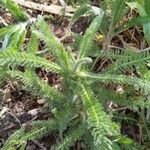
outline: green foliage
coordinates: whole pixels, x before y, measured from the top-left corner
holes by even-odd
[[[102,11],[100,11],[100,13],[102,18],[101,24],[98,23],[99,27],[98,27],[100,32],[101,32],[104,37],[103,48],[104,49],[109,49],[108,47],[111,43],[112,38],[116,36],[120,33],[136,25],[143,25],[144,27],[144,32],[147,40],[148,38],[148,33],[149,35],[148,26],[150,19],[148,15],[145,15],[146,13],[140,4],[138,6],[134,4],[132,3],[134,2],[127,2],[127,3],[123,0],[105,0],[103,1],[102,2]],[[78,8],[72,19],[72,23],[73,22],[79,19],[81,15],[82,15],[87,13],[92,15],[93,14],[92,7],[91,7],[88,5],[82,5],[82,6]],[[131,4],[133,9],[135,7],[138,8],[142,13],[143,14],[139,17],[134,17],[129,19],[125,19],[125,17],[129,11],[129,9],[128,5],[131,6]],[[100,7],[99,9],[101,9]],[[103,14],[103,18],[102,16]]]
[[[1,3],[13,14],[16,18],[17,19],[23,21],[27,20],[27,16],[25,12],[17,5],[15,4],[16,3],[11,0],[0,0],[0,4]]]
[[[106,71],[110,73],[120,72],[126,69],[126,70],[129,69],[133,70],[134,66],[136,66],[140,64],[142,65],[146,65],[146,61],[147,63],[150,59],[149,50],[144,51],[136,52],[131,49],[125,49],[123,52],[123,49],[121,53],[121,51],[109,52],[110,53],[105,52],[102,52],[100,57],[103,57],[116,59],[117,60],[104,71]]]
[[[143,25],[150,21],[150,18],[146,16],[142,16],[144,17],[137,17],[130,20],[122,26],[115,29],[114,32],[114,36],[115,36],[120,33],[134,26],[138,25],[142,25],[145,26]]]
[[[9,34],[9,32],[14,26],[15,25],[11,25],[6,27],[0,28],[0,38],[3,38],[8,32]]]
[[[79,58],[82,58],[86,56],[90,49],[93,44],[93,38],[94,38],[97,31],[101,23],[101,20],[103,16],[103,13],[102,15],[95,18],[88,29],[87,30],[84,36],[83,37],[82,41],[80,45],[79,52]],[[87,43],[89,44],[86,44]]]
[[[103,111],[101,106],[95,99],[95,98],[90,89],[89,89],[83,85],[81,85],[82,89],[81,99],[82,99],[87,116],[87,123],[88,129],[91,129],[91,133],[94,139],[94,143],[95,147],[99,148],[100,147],[105,150],[112,149],[113,142],[106,136],[110,136],[108,137],[119,135],[119,129],[117,125],[115,123],[111,122],[111,120],[108,115],[106,115],[104,111]]]
[[[111,100],[116,104],[130,108],[138,107],[141,103],[141,102],[150,91],[150,82],[149,78],[143,78],[141,69],[138,70],[141,74],[135,77],[124,73],[130,68],[134,69],[140,65],[145,66],[150,57],[149,51],[144,51],[138,53],[126,50],[121,52],[119,51],[99,51],[97,59],[100,57],[104,57],[110,59],[112,63],[101,72],[97,73],[91,70],[91,65],[93,65],[93,59],[88,55],[94,51],[93,47],[95,35],[99,30],[103,33],[105,33],[104,50],[105,50],[114,35],[122,30],[116,26],[128,10],[127,6],[123,0],[113,0],[113,2],[106,0],[103,3],[103,7],[104,13],[94,19],[84,34],[80,43],[78,52],[75,57],[72,53],[72,49],[65,48],[61,42],[56,38],[48,25],[40,15],[37,19],[37,22],[32,22],[31,28],[28,27],[32,21],[28,21],[22,24],[16,25],[6,28],[0,29],[0,37],[4,38],[4,45],[2,51],[0,51],[0,72],[1,70],[0,79],[5,79],[5,77],[18,82],[20,86],[35,95],[39,96],[48,102],[50,112],[53,114],[53,117],[43,121],[32,122],[29,124],[30,130],[28,132],[27,125],[11,135],[4,145],[3,150],[8,150],[23,149],[27,141],[37,139],[56,131],[59,131],[59,141],[51,149],[58,150],[67,150],[78,141],[83,141],[85,148],[95,150],[107,150],[120,149],[122,145],[129,148],[132,142],[123,137],[120,132],[119,123],[115,122],[114,121],[112,112],[107,108],[107,102]],[[40,78],[36,71],[37,68],[39,68],[58,75],[60,79],[60,88],[58,89],[54,87]],[[38,56],[38,47],[39,41],[43,41],[46,51],[53,56],[53,60],[47,60],[47,55]],[[78,19],[78,15],[84,13],[89,9],[86,7],[78,11],[72,20]],[[29,31],[30,37],[26,47],[23,46],[26,35]],[[114,89],[119,85],[123,87],[123,94]],[[134,93],[136,90],[140,91],[140,97],[135,98]],[[135,25],[128,22],[129,26],[122,26],[125,28]],[[134,98],[138,102],[129,102]],[[143,106],[147,105],[147,101],[143,102]],[[130,99],[126,100],[128,95]]]
[[[104,0],[102,3],[102,7],[104,12],[104,16],[100,27],[100,30],[105,38],[105,40],[103,46],[104,49],[108,49],[108,45],[110,45],[111,41],[111,40],[115,35],[115,29],[118,28],[117,25],[122,19],[126,13],[128,9],[126,5],[124,0],[114,0],[112,1],[108,0]]]
[[[62,66],[68,68],[71,62],[72,62],[71,57],[69,60],[70,55],[69,55],[70,53],[66,51],[62,45],[58,42],[58,38],[57,40],[56,38],[53,34],[51,30],[50,30],[48,26],[45,22],[42,17],[39,16],[37,26],[38,27],[40,31],[33,31],[33,32],[38,38],[43,40],[44,41],[46,46],[50,51],[57,59],[58,63]]]
[[[32,21],[33,20],[28,20],[28,21],[14,25],[8,26],[9,27],[4,27],[0,29],[0,39],[4,40],[3,41],[2,49],[6,49],[8,47],[13,47],[17,49],[17,48],[21,51],[26,35],[27,31],[27,27]]]
[[[149,18],[150,19],[150,12],[149,8],[150,2],[149,0],[143,0],[142,2],[138,0],[135,0],[131,2],[126,3],[133,9],[137,9],[136,10],[140,15],[140,16]],[[149,45],[150,45],[150,30],[149,32],[150,24],[150,20],[148,20],[143,24],[143,29],[145,37]]]
[[[72,129],[66,136],[64,139],[62,139],[61,143],[57,144],[57,145],[52,147],[51,150],[69,150],[72,145],[78,140],[81,138],[84,133],[84,126],[80,125],[82,126],[80,126],[76,129]]]
[[[55,71],[57,73],[61,72],[61,68],[57,64],[53,62],[49,63],[49,61],[44,58],[40,57],[41,56],[36,56],[32,54],[28,54],[24,52],[16,52],[15,53],[16,49],[12,48],[1,52],[0,55],[0,64],[1,62],[0,66],[10,65],[14,67],[20,66],[24,66],[33,68],[37,68],[40,67],[46,69],[50,71]]]
[[[27,71],[24,73],[23,73],[19,71],[8,71],[7,73],[11,75],[12,78],[17,79],[23,82],[26,87],[26,89],[27,89],[36,93],[36,95],[43,95],[41,96],[45,98],[43,99],[49,100],[56,101],[57,98],[60,101],[63,97],[60,92],[56,90],[52,87],[51,88],[48,84],[41,80],[39,78],[36,74],[31,72],[32,71]]]
[[[3,83],[6,79],[7,75],[6,70],[8,69],[4,68],[2,69],[0,69],[0,83]]]
[[[78,20],[81,16],[87,13],[91,10],[91,7],[87,5],[82,5],[84,6],[81,6],[77,9],[75,13],[71,19],[71,23],[73,23]]]
[[[114,75],[110,74],[112,75],[106,73],[102,74],[90,74],[90,72],[80,72],[80,76],[87,79],[94,80],[95,82],[98,81],[106,83],[111,83],[126,84],[132,85],[142,89],[149,92],[150,90],[150,84],[148,80],[136,78],[137,77],[133,77],[122,75]]]
[[[33,34],[31,34],[31,37],[26,49],[29,53],[36,55],[36,53],[38,50],[38,42],[37,37]]]
[[[25,145],[27,140],[32,140],[37,139],[43,136],[44,135],[48,134],[50,132],[54,131],[58,129],[58,125],[56,121],[54,120],[50,120],[46,121],[36,121],[35,123],[35,121],[30,124],[28,124],[24,127],[23,127],[16,132],[9,138],[8,139],[6,143],[3,148],[3,150],[14,150],[19,149],[24,145]],[[28,126],[30,127],[27,127]]]

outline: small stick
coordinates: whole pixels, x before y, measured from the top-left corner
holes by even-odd
[[[13,0],[15,3],[28,8],[37,10],[47,12],[53,14],[59,15],[63,13],[61,12],[63,12],[64,8],[63,6],[53,5],[53,4],[48,6],[43,4],[40,4],[33,2],[21,0]],[[74,8],[70,6],[66,6],[65,9],[65,15],[69,17],[73,16],[73,14],[72,14],[75,10]]]
[[[63,1],[65,0],[59,0],[62,6],[55,5],[53,4],[49,5],[39,4],[34,2],[22,0],[13,0],[15,3],[27,8],[38,10],[43,12],[47,12],[53,14],[59,15],[63,13],[64,12],[65,12],[65,16],[72,17],[74,12],[77,10],[75,9],[79,7],[80,6],[76,6],[76,8],[74,8],[71,6],[67,6],[65,2]],[[101,8],[94,6],[91,7],[91,8],[95,15],[101,15],[102,13],[103,12]]]
[[[48,150],[36,140],[32,140],[33,143],[37,145],[37,146],[43,150]]]
[[[63,1],[65,0],[59,0],[60,4],[65,7],[66,6],[68,5]]]
[[[0,15],[0,22],[2,22],[4,26],[8,26],[8,25],[2,17]]]

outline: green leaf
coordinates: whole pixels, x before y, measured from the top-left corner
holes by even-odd
[[[144,0],[144,7],[146,12],[149,17],[150,15],[150,11],[149,7],[150,5],[150,1],[148,0]]]
[[[133,143],[133,142],[130,138],[124,137],[122,137],[119,141],[119,143],[126,144],[124,145],[129,145]]]
[[[9,137],[5,143],[2,149],[3,150],[16,150],[16,146],[18,148],[23,145],[25,145],[23,144],[29,140],[33,140],[41,138],[43,135],[51,132],[57,129],[58,129],[58,125],[56,121],[54,120],[46,120],[48,121],[44,120],[46,121],[35,121],[30,124],[29,125],[31,129],[29,129],[29,131],[26,129],[27,127],[22,128],[18,130]],[[25,125],[28,126],[28,125],[29,124]]]
[[[43,40],[47,47],[53,55],[53,56],[57,58],[58,59],[56,59],[58,63],[62,66],[67,69],[68,68],[70,68],[70,63],[72,63],[72,59],[70,55],[70,52],[65,50],[63,46],[54,35],[50,29],[48,25],[41,16],[38,17],[38,21],[37,25],[39,29],[39,31],[33,31],[33,32],[39,39]]]
[[[69,150],[72,145],[78,140],[79,140],[84,133],[84,126],[80,125],[79,127],[71,130],[60,143],[55,146],[50,149],[52,150]]]
[[[93,46],[94,41],[93,41],[95,37],[95,35],[98,30],[100,26],[103,15],[103,14],[100,16],[96,17],[90,25],[90,26],[86,31],[85,35],[83,37],[82,41],[80,45],[79,51],[79,55],[78,58],[82,58],[86,56],[89,52],[91,49],[92,44]]]
[[[147,92],[150,91],[150,82],[148,80],[142,79],[135,77],[128,76],[122,75],[116,75],[106,74],[108,73],[104,74],[93,74],[89,72],[81,72],[80,71],[79,76],[85,79],[88,79],[94,81],[92,82],[96,82],[98,81],[104,83],[111,83],[126,84],[141,88],[145,91]]]
[[[14,27],[16,25],[8,25],[10,26],[0,28],[0,39],[4,38],[4,36],[10,32]]]
[[[126,2],[127,5],[130,6],[131,9],[136,9],[134,10],[138,11],[138,13],[142,16],[146,16],[146,12],[142,5],[137,2]]]
[[[111,140],[111,137],[115,137],[119,135],[119,127],[115,123],[111,121],[111,117],[105,113],[101,105],[102,104],[99,104],[88,85],[84,85],[81,83],[82,92],[80,92],[80,95],[84,106],[85,112],[86,110],[87,120],[87,126],[88,130],[90,130],[92,135],[94,139],[94,145],[98,148],[100,148],[106,150],[111,150],[113,144]]]
[[[32,54],[28,54],[24,52],[13,52],[16,51],[11,48],[12,49],[7,51],[7,50],[0,52],[0,67],[3,67],[4,65],[15,66],[13,67],[20,66],[24,66],[34,68],[40,68],[38,67],[44,68],[50,71],[53,71],[57,73],[60,73],[62,70],[59,65],[53,62],[50,62],[44,58],[37,56],[36,56]]]
[[[132,19],[126,23],[122,26],[116,29],[115,28],[114,35],[114,36],[132,27],[136,25],[142,25],[146,23],[150,22],[150,17],[146,16],[142,17],[137,17]]]
[[[113,0],[112,3],[112,17],[111,22],[112,26],[116,25],[124,16],[127,11],[126,9],[126,5],[124,0]]]
[[[59,101],[63,99],[64,98],[62,94],[57,90],[53,88],[54,87],[48,85],[47,83],[43,81],[34,73],[30,71],[25,71],[25,73],[23,73],[19,71],[14,71],[15,70],[11,71],[7,71],[7,72],[11,77],[19,80],[22,81],[26,88],[28,90],[32,92],[33,89],[33,93],[34,93],[39,96],[41,96],[42,94],[43,98],[44,98],[48,101],[49,101],[50,105],[53,101]]]
[[[28,20],[27,22],[21,23],[11,26],[10,25],[10,30],[8,25],[8,29],[9,29],[7,32],[4,37],[3,46],[2,48],[5,49],[8,47],[13,47],[17,48],[18,51],[20,51],[23,45],[26,35],[27,30],[26,28],[29,23]]]
[[[150,19],[150,12],[149,8],[150,2],[149,0],[144,0],[143,3],[137,2],[127,2],[127,3],[132,9],[136,9],[136,10],[142,17],[146,17]],[[142,23],[145,37],[149,45],[150,45],[150,30],[149,32],[150,24],[150,20],[147,20],[145,23],[145,21]]]
[[[30,40],[27,45],[27,49],[26,47],[28,53],[30,53],[34,55],[36,55],[36,53],[38,50],[38,41],[37,37],[33,34],[31,32],[31,36]]]
[[[135,66],[139,66],[139,64],[141,65],[145,65],[146,62],[150,60],[150,52],[149,50],[137,52],[135,52],[131,49],[127,49],[122,52],[117,51],[113,53],[114,52],[108,52],[100,55],[103,57],[106,57],[112,59],[116,59],[116,60],[113,64],[108,66],[105,70],[105,72],[109,73],[113,73],[120,72],[126,69],[132,69],[134,65]]]

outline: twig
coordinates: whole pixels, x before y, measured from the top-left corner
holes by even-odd
[[[59,15],[62,14],[62,13],[64,9],[64,8],[63,6],[53,5],[53,4],[48,6],[43,4],[38,4],[34,2],[21,0],[13,0],[15,3],[28,8],[37,10],[50,13],[53,14]],[[66,6],[65,11],[65,16],[71,17],[72,16],[74,15],[72,14],[75,10],[74,8],[70,6]]]
[[[59,0],[59,1],[62,6],[67,6],[67,4],[63,1],[65,0]]]
[[[8,25],[2,17],[0,15],[0,22],[3,23],[4,26],[8,26]]]
[[[33,143],[37,145],[37,146],[43,150],[45,150],[47,149],[36,140],[32,140]]]
[[[6,113],[7,113],[16,119],[16,120],[19,124],[20,127],[22,127],[22,125],[19,119],[12,113],[8,111],[10,109],[8,109]]]
[[[8,108],[4,107],[3,108],[0,112],[0,119],[5,113],[6,111],[7,113]]]
[[[66,3],[65,4],[63,0],[60,0],[60,2],[62,6],[60,6],[52,4],[48,6],[49,5],[39,4],[34,2],[22,0],[13,0],[15,3],[27,8],[38,10],[43,12],[47,12],[52,14],[61,15],[64,11],[65,16],[72,17],[74,12],[77,10],[71,6],[67,6]],[[102,9],[98,7],[94,6],[91,7],[91,8],[95,15],[101,15],[99,14],[103,13]],[[80,6],[76,6],[77,9]]]

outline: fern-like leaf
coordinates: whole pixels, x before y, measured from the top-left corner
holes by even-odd
[[[65,105],[63,102],[63,107],[62,105],[59,111],[57,110],[54,115],[57,120],[58,120],[59,124],[59,134],[60,138],[63,138],[63,134],[68,127],[68,126],[71,122],[71,118],[73,118],[75,114],[75,110],[73,109],[75,109],[74,105],[70,105],[72,104],[68,102],[69,103],[65,103]],[[58,109],[58,106],[57,107]]]
[[[63,46],[53,34],[51,30],[50,29],[47,24],[41,16],[39,16],[37,26],[40,30],[41,31],[33,31],[34,34],[40,39],[44,41],[46,45],[49,49],[52,54],[57,58],[58,63],[66,68],[69,68],[69,66],[71,62],[71,58],[69,54],[69,50],[68,53],[64,48]]]
[[[86,56],[91,48],[91,47],[93,44],[93,40],[97,31],[98,31],[98,29],[100,26],[103,15],[102,13],[102,15],[95,18],[88,29],[86,31],[85,35],[83,37],[82,41],[80,45],[79,51],[79,55],[78,58],[81,58],[86,57]]]
[[[20,149],[21,146],[25,144],[28,140],[32,140],[41,138],[42,136],[51,132],[58,129],[58,125],[56,121],[52,120],[49,120],[45,121],[36,121],[31,123],[30,126],[32,130],[28,131],[26,131],[26,127],[24,127],[20,129],[10,136],[5,143],[5,144],[2,149],[3,150],[13,150]]]
[[[8,27],[8,30],[7,27],[5,32],[5,27],[4,30],[5,34],[3,43],[2,48],[5,49],[8,47],[16,47],[18,51],[20,51],[22,47],[23,43],[24,42],[27,30],[26,28],[29,23],[29,21],[25,21],[27,22],[16,24],[18,25],[15,25]],[[3,33],[3,28],[2,31]]]
[[[141,88],[142,89],[147,92],[150,91],[150,82],[148,80],[142,79],[135,77],[128,76],[122,75],[116,75],[106,74],[108,73],[104,74],[92,74],[88,72],[81,72],[79,73],[81,77],[87,79],[91,80],[95,82],[98,81],[104,83],[113,83],[122,84],[126,84]]]
[[[72,128],[71,132],[69,132],[61,142],[57,145],[51,148],[51,150],[69,150],[70,147],[74,145],[73,144],[83,136],[85,128],[84,130],[84,126],[80,125],[82,126],[77,127],[79,128],[73,129]]]
[[[0,39],[3,39],[7,33],[8,34],[10,31],[11,29],[12,31],[12,27],[13,29],[15,25],[8,25],[10,26],[0,28]]]
[[[150,52],[149,50],[145,51],[135,52],[131,49],[131,50],[126,49],[124,53],[120,53],[118,56],[115,52],[114,54],[114,58],[116,55],[117,60],[116,58],[116,62],[115,62],[106,69],[107,74],[108,73],[112,73],[116,72],[121,71],[124,69],[126,69],[130,68],[134,65],[135,66],[139,64],[143,64],[143,65],[148,61],[150,60]],[[112,57],[109,54],[110,58]]]
[[[35,93],[40,96],[42,95],[44,98],[50,102],[50,105],[54,100],[55,102],[57,101],[61,101],[59,100],[63,99],[63,95],[58,91],[52,87],[50,86],[45,82],[39,79],[36,74],[31,72],[32,71],[27,71],[24,73],[23,73],[19,71],[14,71],[15,70],[11,71],[7,71],[7,73],[11,75],[11,77],[12,77],[19,80],[23,82],[27,90],[33,91]],[[50,101],[51,99],[52,101]]]
[[[32,33],[31,32],[31,37],[26,49],[27,49],[27,52],[32,54],[35,55],[38,50],[38,40],[36,36]]]
[[[14,66],[14,67],[17,66],[24,66],[32,68],[38,68],[40,67],[46,69],[50,71],[55,71],[53,72],[60,73],[62,71],[60,67],[56,63],[52,62],[50,62],[44,58],[37,56],[36,56],[32,54],[28,54],[24,52],[16,52],[9,50],[7,52],[7,50],[3,52],[0,52],[0,65],[1,67],[5,65]]]
[[[112,3],[112,10],[113,8],[112,13],[112,17],[111,22],[112,26],[115,26],[123,17],[127,11],[126,6],[127,8],[125,1],[123,0],[113,0]]]
[[[1,69],[0,67],[0,83],[1,83],[7,79],[7,75],[6,70],[7,72],[7,66],[5,66],[4,70],[3,68]]]
[[[113,143],[112,142],[110,139],[111,136],[114,136],[119,135],[119,128],[115,123],[111,122],[111,118],[103,111],[102,106],[98,103],[90,89],[86,87],[82,84],[81,86],[82,88],[82,92],[81,96],[87,116],[87,121],[88,125],[87,128],[91,130],[92,135],[94,138],[94,143],[96,147],[102,149],[107,150],[111,150],[112,148]]]

